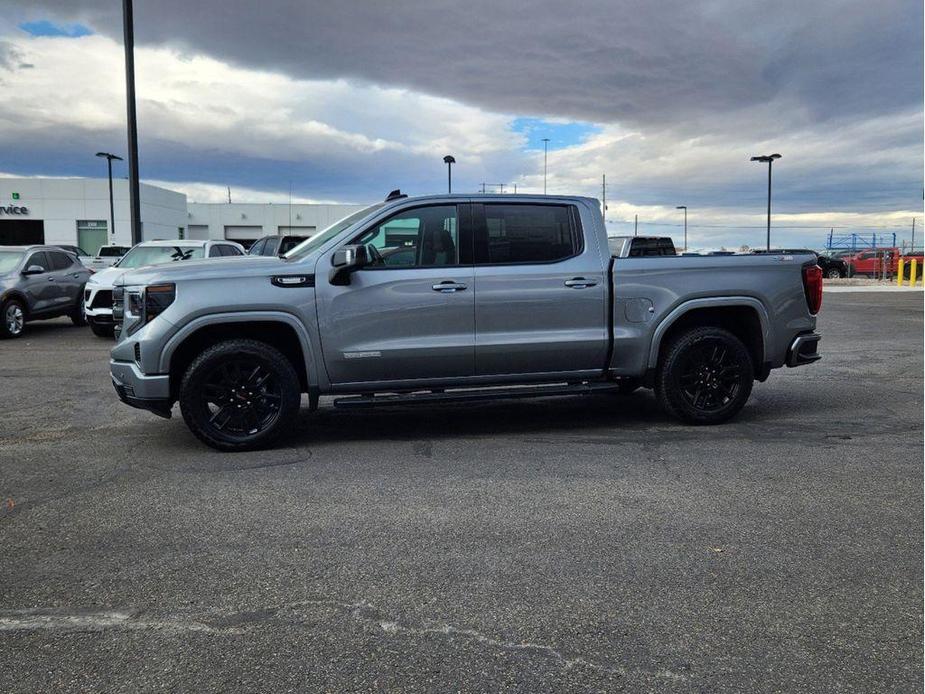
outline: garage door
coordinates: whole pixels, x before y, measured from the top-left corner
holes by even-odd
[[[44,243],[44,225],[42,220],[0,220],[0,246],[42,244]]]
[[[265,233],[262,226],[224,226],[224,238],[238,242],[248,246],[255,240],[265,235]]]
[[[186,238],[204,240],[208,239],[209,228],[208,225],[191,225],[193,224],[187,226],[187,233]]]

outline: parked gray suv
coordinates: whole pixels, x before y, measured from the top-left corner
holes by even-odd
[[[9,338],[21,336],[26,322],[68,315],[75,325],[84,325],[83,289],[91,273],[77,259],[74,255],[54,246],[9,246],[0,248],[0,338]]]

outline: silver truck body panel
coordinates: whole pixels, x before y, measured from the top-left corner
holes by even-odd
[[[194,261],[127,272],[116,282],[130,291],[155,282],[176,282],[176,299],[158,318],[143,326],[132,325],[133,317],[127,314],[119,343],[112,350],[113,374],[131,380],[136,373],[148,377],[168,374],[178,346],[196,331],[227,323],[273,321],[288,325],[298,334],[310,387],[320,392],[368,392],[397,389],[604,378],[610,373],[619,376],[643,376],[656,364],[660,342],[672,323],[691,310],[745,305],[756,311],[762,326],[765,362],[772,367],[783,366],[796,336],[816,328],[804,296],[801,269],[810,256],[728,256],[611,258],[597,201],[582,197],[486,196],[436,196],[397,200],[381,207],[303,256],[286,258],[254,257]],[[369,226],[409,206],[507,202],[513,201],[574,205],[585,241],[580,253],[562,261],[544,264],[365,269],[353,273],[349,286],[333,286],[328,280],[333,253]],[[312,280],[297,286],[278,287],[270,280],[279,276],[301,276]],[[447,281],[466,287],[452,292],[436,291],[434,286]],[[136,343],[142,356],[136,364]]]

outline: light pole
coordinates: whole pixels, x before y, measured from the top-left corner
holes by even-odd
[[[446,163],[448,168],[448,194],[452,192],[451,169],[452,164],[456,162],[455,158],[451,155],[446,155],[443,159],[444,163]]]
[[[547,191],[547,172],[548,150],[548,146],[549,138],[543,138],[542,140],[544,144],[544,187],[543,194],[546,195]]]
[[[682,252],[687,252],[688,247],[688,243],[687,239],[688,237],[687,220],[687,213],[688,209],[686,205],[676,206],[676,209],[684,209],[684,251]]]
[[[129,200],[130,204],[131,234],[132,246],[142,241],[140,212],[136,105],[135,96],[133,8],[132,0],[123,0],[123,24],[126,82],[127,125],[128,137]]]
[[[109,191],[110,221],[110,242],[114,241],[115,230],[114,219],[113,182],[112,175],[112,161],[117,160],[122,161],[122,158],[114,154],[106,152],[97,152],[96,157],[107,158]]]
[[[779,159],[783,156],[778,153],[769,155],[755,156],[751,157],[751,161],[756,161],[768,164],[768,189],[767,212],[767,251],[771,249],[770,237],[771,223],[771,193],[772,171],[772,164],[774,160]]]

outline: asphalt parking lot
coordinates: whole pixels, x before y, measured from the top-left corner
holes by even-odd
[[[282,447],[270,452],[227,455],[203,447],[176,416],[170,422],[119,404],[108,381],[108,344],[64,320],[30,325],[24,339],[0,343],[0,690],[17,692],[58,690],[335,691],[922,691],[923,385],[923,301],[921,293],[826,293],[820,323],[824,361],[809,367],[775,371],[734,423],[714,428],[685,427],[661,416],[650,393],[346,413],[323,404]]]

